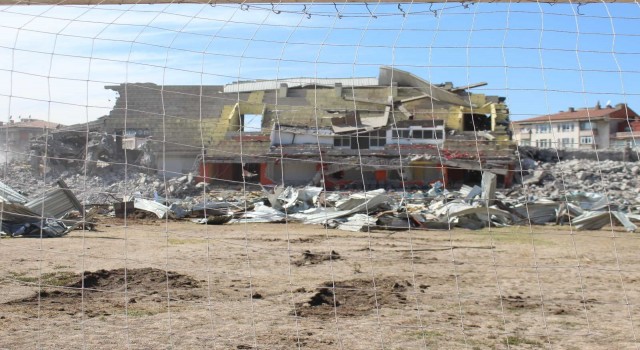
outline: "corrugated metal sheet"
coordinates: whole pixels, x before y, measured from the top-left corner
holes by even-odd
[[[41,213],[46,217],[59,219],[69,212],[75,210],[82,212],[82,207],[78,200],[68,188],[65,183],[60,180],[57,184],[61,187],[46,192],[45,195],[28,202],[24,205],[35,213]]]
[[[5,200],[12,203],[18,203],[23,204],[25,203],[29,200],[7,185],[1,182],[0,183],[0,197]]]
[[[150,212],[155,214],[158,218],[163,219],[166,217],[169,212],[169,208],[163,204],[148,200],[140,198],[134,198],[134,208]]]
[[[15,223],[19,223],[36,222],[41,220],[40,215],[32,211],[26,207],[20,204],[4,203],[0,203],[0,220],[3,221]]]
[[[43,214],[43,216],[58,219],[63,217],[68,212],[76,209],[63,189],[55,189],[48,192],[44,195],[25,204],[25,206],[34,212]]]
[[[270,90],[280,89],[279,88],[281,84],[286,83],[289,88],[310,85],[328,86],[333,87],[337,83],[341,83],[345,87],[376,86],[378,85],[378,79],[374,77],[362,77],[360,78],[295,78],[276,80],[266,80],[250,81],[228,84],[224,86],[224,92],[244,92]]]

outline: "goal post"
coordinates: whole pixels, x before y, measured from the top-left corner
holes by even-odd
[[[47,0],[0,0],[0,339],[6,348],[178,348],[285,349],[458,348],[481,349],[638,347],[638,224],[640,220],[640,69],[639,1],[423,1],[405,2],[303,1]]]

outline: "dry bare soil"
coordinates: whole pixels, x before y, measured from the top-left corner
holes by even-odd
[[[185,349],[375,349],[535,349],[638,349],[640,338],[640,274],[637,236],[614,227],[603,231],[574,232],[568,227],[515,227],[476,231],[346,232],[296,224],[260,224],[204,226],[186,222],[102,220],[98,232],[74,232],[64,238],[44,239],[0,239],[0,348],[15,349],[35,348],[144,349],[174,348]]]

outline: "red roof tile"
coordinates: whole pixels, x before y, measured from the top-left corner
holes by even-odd
[[[535,117],[517,121],[513,121],[514,124],[520,124],[561,121],[584,120],[602,119],[608,117],[611,119],[633,119],[638,118],[638,115],[632,110],[625,105],[619,105],[612,108],[603,108],[599,109],[595,108],[579,109],[572,112],[571,111],[561,112],[554,114]]]

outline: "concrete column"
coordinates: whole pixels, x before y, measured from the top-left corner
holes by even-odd
[[[268,172],[268,168],[267,163],[260,163],[260,168],[259,173],[260,183],[263,185],[275,185],[275,182],[270,179],[267,173]]]
[[[342,97],[343,89],[342,83],[335,83],[334,89],[336,98],[337,97],[340,98]]]
[[[287,97],[288,89],[288,85],[285,83],[281,83],[279,89],[278,93],[278,97],[281,98]]]

